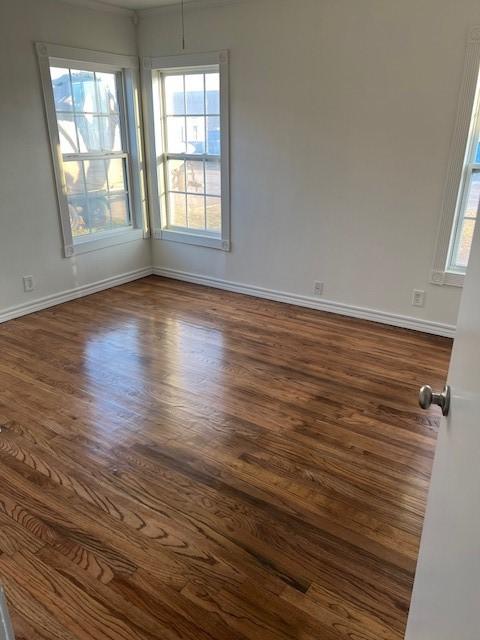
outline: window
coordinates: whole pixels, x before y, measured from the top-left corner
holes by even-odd
[[[215,70],[200,70],[186,74],[175,72],[161,75],[165,109],[164,123],[165,139],[164,165],[167,202],[166,203],[168,227],[219,234],[221,229],[221,171],[220,164],[221,150],[220,139],[219,72]]]
[[[452,142],[451,155],[444,198],[443,211],[431,277],[432,284],[462,286],[469,259],[476,219],[480,209],[480,26],[471,30],[468,41],[462,85],[458,108],[458,113]]]
[[[127,57],[85,52],[79,56],[77,50],[68,50],[50,45],[38,45],[44,91],[57,183],[57,187],[66,255],[141,237],[143,233],[142,179],[140,174],[138,126],[135,115],[135,72],[136,60]]]
[[[452,272],[465,273],[468,263],[475,224],[477,216],[480,212],[480,122],[479,107],[477,98],[471,125],[471,132],[467,147],[466,162],[463,170],[462,183],[458,200],[458,207],[452,234],[448,260],[447,270]]]
[[[144,60],[147,90],[146,105],[146,121],[150,123],[151,130],[149,138],[156,141],[150,148],[151,165],[157,169],[150,190],[154,201],[151,207],[156,214],[155,238],[184,242],[228,250],[229,246],[228,126],[227,91],[227,56],[223,54],[196,54]]]
[[[124,128],[121,124],[120,108],[121,82],[121,73],[106,73],[59,67],[50,67],[57,122],[61,148],[68,206],[73,239],[107,230],[124,229],[131,225],[128,182],[129,162]]]

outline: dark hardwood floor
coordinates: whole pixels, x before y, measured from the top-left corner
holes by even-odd
[[[426,382],[439,389],[445,381],[451,348],[450,340],[153,277],[126,285],[0,325],[0,578],[8,597],[17,639],[180,640],[396,640],[402,638],[406,621],[439,418],[437,409],[425,414],[417,406],[418,387]]]

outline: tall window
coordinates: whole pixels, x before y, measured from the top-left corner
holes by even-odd
[[[129,227],[131,223],[128,182],[127,178],[129,161],[125,133],[120,113],[122,76],[120,72],[108,73],[52,66],[50,69],[66,186],[66,192],[73,238],[104,231]]]
[[[432,284],[462,286],[468,264],[476,221],[480,206],[480,27],[473,27],[470,32],[467,43],[463,77],[454,131],[452,141],[448,172],[444,195],[443,210],[431,275]]]
[[[466,159],[463,171],[462,182],[459,195],[455,223],[453,229],[449,254],[448,269],[455,272],[465,273],[468,263],[476,220],[480,210],[480,108],[478,95],[471,124],[471,131],[467,148]]]
[[[164,99],[164,123],[165,139],[164,160],[165,182],[167,186],[167,211],[168,227],[189,230],[198,230],[219,235],[221,227],[221,169],[220,165],[221,151],[220,128],[220,87],[218,70],[203,70],[199,69],[194,72],[184,73],[173,72],[161,74],[162,88]]]
[[[142,226],[142,220],[135,208],[136,203],[132,193],[132,183],[136,185],[138,195],[141,190],[137,154],[132,153],[132,148],[139,150],[133,109],[128,110],[126,102],[134,100],[134,88],[132,82],[127,82],[126,70],[122,65],[125,61],[114,55],[107,65],[102,59],[107,54],[99,54],[100,62],[90,61],[96,54],[89,52],[88,59],[73,62],[70,58],[49,56],[43,65],[48,68],[48,84],[45,69],[43,75],[44,89],[56,175],[66,254],[71,255],[82,247],[92,248],[92,242],[101,241],[100,245],[115,243],[119,236],[124,242],[124,234]],[[52,45],[40,45],[36,48],[47,47],[51,49]],[[56,54],[63,52],[54,47]],[[127,58],[128,65],[134,62]]]
[[[158,171],[151,184],[152,210],[156,214],[155,237],[228,250],[229,244],[228,108],[227,53],[184,55],[154,59],[144,59],[145,83],[147,89],[146,104],[147,124],[150,128],[147,139],[156,141],[150,148],[151,165]]]

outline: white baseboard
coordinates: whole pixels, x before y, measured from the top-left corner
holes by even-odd
[[[8,308],[0,311],[0,323],[63,303],[85,296],[148,276],[152,275],[153,271],[152,267],[147,267],[101,280],[91,284],[85,285],[55,294],[50,295],[24,304]]]
[[[48,296],[20,305],[0,310],[0,323],[107,289],[154,274],[163,277],[180,280],[256,297],[367,320],[447,337],[455,337],[455,326],[391,313],[378,310],[355,306],[328,300],[273,290],[167,268],[147,267],[68,290]]]
[[[455,326],[426,320],[337,302],[313,297],[283,292],[224,280],[207,276],[203,276],[167,268],[153,267],[153,274],[168,278],[180,280],[252,296],[337,314],[423,332],[453,338],[455,334]]]

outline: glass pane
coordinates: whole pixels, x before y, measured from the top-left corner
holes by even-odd
[[[84,194],[85,190],[82,163],[75,161],[65,162],[63,166],[66,186],[67,195],[71,195]]]
[[[454,266],[461,268],[466,268],[468,264],[472,241],[475,224],[475,220],[467,220],[463,220],[461,232],[454,259]]]
[[[98,125],[98,117],[90,114],[86,115],[77,115],[75,118],[76,122],[80,149],[78,150],[82,153],[100,151],[101,149],[101,144]]]
[[[99,112],[107,114],[118,113],[119,111],[117,95],[116,74],[114,73],[105,73],[97,72],[95,75],[97,85],[98,107]]]
[[[205,200],[204,196],[193,195],[187,194],[187,205],[188,227],[191,229],[205,229]]]
[[[206,193],[210,195],[221,195],[221,166],[219,160],[212,161],[206,161]]]
[[[204,184],[204,172],[203,161],[199,161],[187,161],[186,172],[187,170],[187,191],[195,193],[205,193]]]
[[[476,153],[474,162],[476,163],[480,163],[480,142],[479,142],[476,149]]]
[[[66,154],[71,153],[78,153],[77,133],[73,114],[67,113],[57,113],[57,123],[60,141],[60,146],[62,153]]]
[[[118,159],[107,160],[106,164],[108,179],[109,192],[122,191],[127,191],[127,185],[125,177],[125,164],[123,159],[118,158]]]
[[[191,75],[186,75],[185,78],[186,104],[186,110],[187,114],[198,115],[203,115],[205,112],[204,74],[193,74]]]
[[[90,229],[88,207],[87,200],[85,195],[73,195],[68,197],[68,205],[70,217],[72,232],[73,237],[81,236],[89,233]]]
[[[89,194],[88,201],[88,205],[90,225],[90,232],[96,232],[111,229],[111,215],[109,199],[101,193],[94,194]]]
[[[184,78],[184,75],[174,75],[170,76],[166,76],[164,79],[165,100],[166,106],[166,115],[181,115],[185,114]]]
[[[220,85],[219,87],[220,80],[219,73],[212,73],[210,74],[206,74],[205,78],[206,94],[206,98],[207,114],[213,114],[220,115]]]
[[[186,199],[184,194],[169,193],[169,224],[173,226],[183,227],[187,227],[186,208]]]
[[[74,104],[76,112],[97,112],[98,110],[95,86],[95,77],[94,72],[71,69],[71,78]]]
[[[102,158],[101,160],[92,160],[84,162],[86,184],[86,188],[89,193],[99,193],[106,194],[107,190],[107,180],[105,162]]]
[[[207,117],[207,153],[211,155],[220,155],[221,150],[220,137],[220,118],[217,116]]]
[[[168,160],[168,186],[169,190],[180,191],[184,192],[186,187],[185,176],[185,162],[181,160]]]
[[[221,232],[221,199],[214,197],[207,197],[206,201],[207,223],[207,230],[213,232]]]
[[[168,147],[167,151],[170,153],[185,153],[186,148],[185,145],[185,117],[167,117],[167,133]]]
[[[109,152],[122,150],[121,140],[120,121],[119,115],[114,115],[110,116],[95,116],[98,122],[98,128],[100,139],[101,150]]]
[[[55,109],[58,111],[73,111],[73,100],[71,87],[69,69],[51,67],[50,72],[55,105]]]
[[[470,217],[475,218],[479,212],[480,208],[480,172],[473,172],[470,184],[470,188],[467,201],[466,208],[464,212],[464,217]]]
[[[112,227],[114,229],[127,226],[130,224],[130,220],[128,202],[126,195],[118,195],[114,196],[110,196],[109,199]]]
[[[192,154],[201,154],[205,153],[205,117],[186,117],[187,125],[187,153]]]

